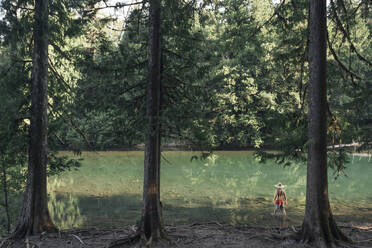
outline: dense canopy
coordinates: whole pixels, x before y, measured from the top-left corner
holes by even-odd
[[[275,158],[277,162],[288,165],[295,160],[305,161],[308,157],[306,151],[314,143],[308,130],[308,107],[312,106],[309,96],[312,69],[309,60],[313,38],[310,27],[309,2],[304,0],[281,1],[263,0],[189,0],[109,1],[91,0],[87,1],[65,0],[54,1],[36,0],[0,0],[0,152],[3,193],[7,224],[0,227],[0,233],[8,231],[15,225],[15,216],[19,213],[9,205],[19,205],[19,194],[26,190],[26,174],[37,170],[27,158],[39,143],[45,158],[45,169],[49,176],[80,166],[79,160],[58,156],[56,151],[71,150],[78,154],[87,150],[141,149],[145,143],[145,177],[153,173],[153,181],[145,182],[144,188],[160,184],[160,145],[202,151],[200,158],[204,158],[216,150],[254,149],[259,159]],[[343,173],[350,152],[372,150],[372,6],[369,0],[331,0],[324,4],[324,37],[324,63],[313,64],[313,68],[328,68],[324,80],[327,85],[321,110],[326,114],[324,139],[328,157],[328,164],[336,173],[336,177]],[[163,237],[163,229],[148,226],[144,209],[142,228],[146,239]],[[159,207],[159,225],[163,225],[161,203],[158,196],[149,201]],[[45,140],[33,140],[39,116],[41,132]],[[44,78],[45,90],[38,87],[40,78]],[[41,99],[47,99],[43,108],[36,107]],[[39,88],[41,92],[39,98],[35,95]],[[277,151],[267,154],[268,149]]]

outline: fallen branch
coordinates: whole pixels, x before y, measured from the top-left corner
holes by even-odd
[[[71,234],[71,236],[75,238],[83,245],[85,245],[85,244],[82,239],[78,236],[74,234]]]
[[[364,144],[357,143],[353,142],[355,143],[347,144],[341,144],[337,145],[327,146],[327,149],[339,148],[348,147],[359,147],[363,145]]]
[[[97,7],[84,11],[86,13],[96,12],[96,11],[104,9],[112,8],[117,9],[125,7],[127,7],[135,5],[143,4],[143,3],[141,0],[140,2],[128,3],[129,4],[122,3],[118,3],[115,5],[107,5],[107,4],[103,7]]]

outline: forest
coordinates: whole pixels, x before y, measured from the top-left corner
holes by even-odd
[[[277,247],[279,243],[283,247],[372,247],[372,199],[370,193],[372,137],[372,2],[367,0],[86,0],[0,0],[0,247]],[[286,191],[285,203],[271,202],[275,187]],[[287,209],[277,216],[273,206]]]

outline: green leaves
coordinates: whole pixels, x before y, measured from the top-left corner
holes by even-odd
[[[76,159],[70,158],[67,156],[60,156],[56,153],[49,153],[48,156],[48,168],[47,172],[48,176],[51,176],[60,174],[66,171],[75,170],[76,170],[81,166],[81,162],[82,158]]]
[[[328,165],[333,171],[334,178],[335,180],[340,176],[342,175],[347,176],[346,172],[345,171],[346,167],[345,165],[350,162],[350,154],[344,148],[340,148],[335,150],[331,150],[327,155],[328,155]]]

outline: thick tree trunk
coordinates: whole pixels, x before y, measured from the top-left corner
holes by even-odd
[[[160,36],[160,13],[161,5],[160,0],[150,0],[150,19],[149,42],[149,63],[148,61],[149,70],[147,94],[147,115],[148,121],[147,140],[145,148],[144,175],[143,202],[143,209],[140,230],[145,239],[149,241],[156,241],[164,237],[164,230],[162,216],[162,208],[160,200],[160,158],[161,154],[160,147],[160,98],[160,69],[161,59]]]
[[[6,164],[4,156],[2,158],[2,165],[3,183],[4,201],[4,206],[6,214],[7,220],[7,231],[9,234],[10,230],[10,218],[9,211],[8,198],[8,194],[7,177]]]
[[[310,143],[308,152],[307,173],[306,206],[304,221],[302,227],[301,240],[305,242],[314,242],[317,247],[331,247],[339,240],[347,241],[345,237],[339,230],[334,220],[330,207],[328,195],[327,151],[327,144],[326,139],[327,135],[326,122],[327,115],[326,90],[326,0],[310,0],[310,15],[309,26],[310,32],[309,55],[310,76],[309,89],[309,97],[308,124],[309,122],[308,133]]]
[[[44,231],[57,231],[51,220],[48,209],[47,200],[47,177],[46,172],[48,147],[47,140],[48,124],[47,113],[48,99],[47,97],[48,93],[47,89],[48,85],[48,0],[35,0],[35,19],[33,35],[34,39],[33,68],[32,72],[31,93],[31,113],[30,136],[27,182],[23,203],[21,211],[16,228],[13,234],[13,238],[19,238],[40,233]]]

